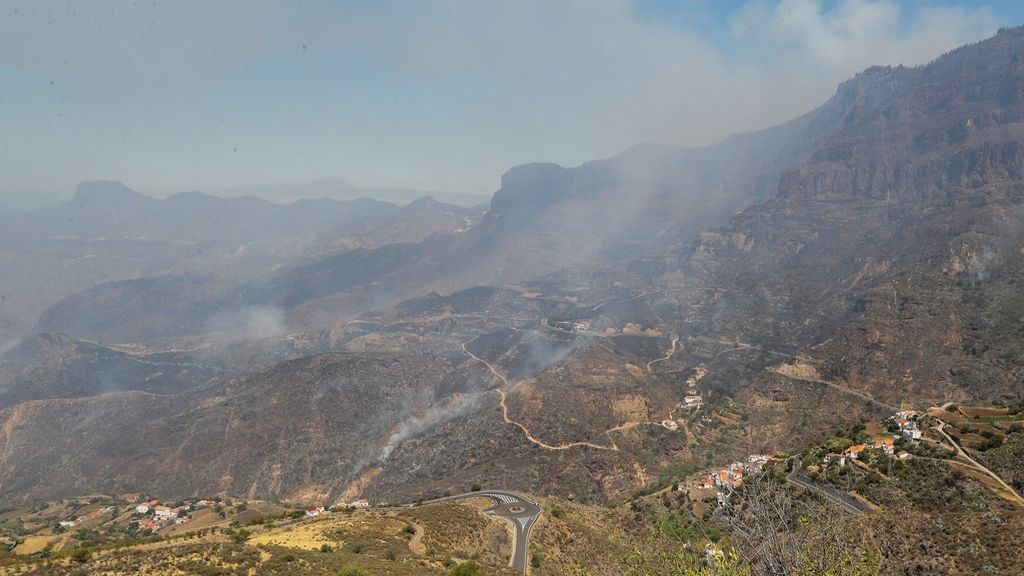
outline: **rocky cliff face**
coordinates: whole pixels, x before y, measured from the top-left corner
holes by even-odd
[[[999,282],[1013,283],[1021,253],[1020,221],[1024,186],[1024,130],[1020,88],[1024,82],[1024,31],[1015,28],[982,43],[959,49],[921,68],[874,68],[843,84],[827,107],[842,111],[842,127],[823,141],[811,160],[782,174],[776,198],[738,214],[727,225],[704,235],[690,247],[679,247],[694,283],[680,289],[682,302],[704,299],[715,303],[694,320],[703,329],[756,341],[803,348],[824,360],[830,376],[892,401],[922,404],[950,399],[1007,400],[1020,392],[1015,370],[997,369],[962,348],[967,327],[986,322],[976,304],[978,290],[1003,303],[1010,293]]]

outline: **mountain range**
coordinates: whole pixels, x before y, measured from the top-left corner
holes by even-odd
[[[15,499],[57,497],[91,491],[141,490],[171,496],[222,493],[313,502],[365,496],[386,500],[431,496],[475,482],[593,502],[618,500],[674,471],[751,453],[799,448],[842,422],[950,402],[1012,402],[1020,399],[1024,353],[1024,308],[1018,282],[1024,281],[1024,29],[1008,29],[985,41],[955,50],[922,67],[873,67],[842,84],[826,104],[785,124],[695,150],[648,145],[574,168],[532,163],[506,172],[485,213],[424,200],[400,207],[374,201],[310,201],[282,207],[252,199],[221,199],[191,194],[156,201],[110,183],[84,184],[70,204],[2,224],[4,268],[2,325],[7,337],[36,332],[4,347],[0,403],[0,496]],[[682,398],[697,393],[710,408],[697,418],[676,418]]]

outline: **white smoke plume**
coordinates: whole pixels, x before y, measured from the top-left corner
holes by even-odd
[[[396,447],[404,440],[422,433],[434,427],[451,420],[479,403],[482,393],[473,393],[469,394],[456,394],[442,404],[432,406],[422,411],[414,413],[403,420],[391,433],[376,459],[378,463],[388,459]]]
[[[9,352],[15,348],[20,344],[21,340],[20,338],[16,338],[5,341],[0,342],[0,356],[6,355]]]
[[[209,334],[208,339],[212,344],[229,344],[245,341],[256,341],[286,335],[287,331],[284,311],[278,307],[270,306],[249,306],[217,313],[209,322],[207,328]]]

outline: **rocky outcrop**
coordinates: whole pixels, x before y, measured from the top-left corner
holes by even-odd
[[[790,169],[781,176],[776,197],[739,214],[689,247],[685,267],[691,271],[691,285],[677,290],[679,302],[712,301],[687,329],[710,331],[772,345],[805,348],[810,356],[823,357],[828,376],[873,391],[890,401],[926,404],[946,399],[1005,400],[1018,393],[1015,369],[991,355],[985,359],[962,348],[969,327],[993,323],[991,312],[978,307],[976,291],[985,292],[997,302],[1012,302],[1006,287],[1017,277],[1023,245],[1018,220],[1024,212],[1024,130],[1021,99],[1006,88],[1024,84],[1024,29],[1012,29],[982,43],[958,49],[921,68],[873,68],[842,85],[826,107],[842,117],[842,126],[823,141],[811,161]]]

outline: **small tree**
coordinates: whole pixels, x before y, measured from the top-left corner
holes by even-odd
[[[70,556],[73,561],[79,563],[84,563],[88,561],[92,553],[86,548],[82,546],[78,546],[73,549]]]

